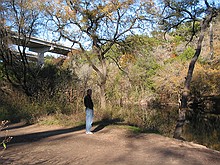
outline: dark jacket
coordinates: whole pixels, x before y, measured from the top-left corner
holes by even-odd
[[[86,108],[93,109],[93,105],[94,107],[93,102],[90,95],[86,95],[84,98],[84,104]]]

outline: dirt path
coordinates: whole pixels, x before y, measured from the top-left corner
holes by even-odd
[[[84,126],[72,128],[65,128],[53,126],[47,126],[31,125],[27,126],[15,125],[8,128],[9,130],[9,135],[13,136],[13,140],[7,145],[8,149],[0,151],[0,164],[5,165],[9,164],[24,165],[73,165],[77,164],[82,165],[94,165],[92,164],[101,165],[107,164],[118,165],[220,165],[220,152],[210,150],[203,146],[187,142],[183,142],[154,134],[149,134],[133,135],[124,128],[123,127],[106,125],[98,125],[94,128],[96,132],[92,135],[85,135]],[[2,136],[3,130],[0,136]]]

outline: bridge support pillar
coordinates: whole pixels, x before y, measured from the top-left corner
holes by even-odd
[[[44,64],[44,52],[39,52],[38,55],[38,61],[37,65],[39,66],[43,66]]]
[[[43,67],[44,63],[44,53],[50,51],[54,49],[53,46],[44,46],[46,47],[34,48],[29,48],[29,50],[34,52],[38,53],[38,66]]]

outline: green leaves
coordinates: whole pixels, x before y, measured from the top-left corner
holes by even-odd
[[[4,149],[6,149],[6,145],[3,141],[2,145],[3,144]]]
[[[11,141],[12,137],[8,137],[6,133],[4,140],[0,143],[1,145],[2,143],[3,148],[6,149],[7,147],[6,143],[9,143]],[[7,131],[6,130],[6,132],[7,132]]]

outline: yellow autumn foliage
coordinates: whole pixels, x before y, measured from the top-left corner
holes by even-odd
[[[136,60],[135,56],[132,54],[130,54],[126,53],[122,55],[119,62],[120,66],[125,67],[130,63],[134,63]]]
[[[219,68],[213,68],[212,65],[203,65],[198,63],[196,66],[194,75],[192,81],[192,85],[191,85],[194,92],[199,93],[199,94],[204,96],[211,95],[219,95],[220,91],[220,72]]]

